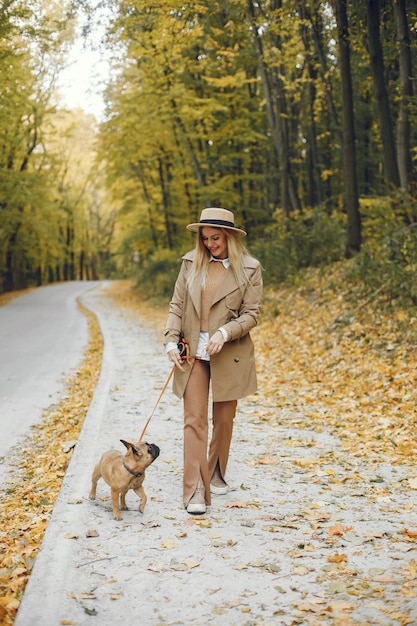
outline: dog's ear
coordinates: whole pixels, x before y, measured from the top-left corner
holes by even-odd
[[[138,448],[137,448],[135,444],[126,441],[121,439],[120,441],[125,445],[129,452],[130,452],[139,457],[143,456],[142,455],[142,451]]]

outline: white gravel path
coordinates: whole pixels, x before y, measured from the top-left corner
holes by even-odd
[[[147,471],[144,485],[149,500],[143,517],[138,511],[138,499],[131,491],[126,498],[131,508],[119,523],[112,519],[109,489],[101,480],[95,503],[88,500],[91,471],[101,452],[113,448],[123,450],[120,438],[137,440],[171,369],[158,336],[132,312],[117,308],[105,295],[105,284],[81,296],[83,304],[97,314],[104,338],[104,356],[101,376],[14,626],[53,626],[61,624],[166,626],[176,624],[207,626],[304,625],[417,624],[417,607],[415,574],[416,542],[406,540],[402,531],[415,525],[414,500],[400,488],[408,469],[379,463],[365,465],[360,456],[345,463],[339,463],[339,442],[329,434],[297,429],[297,416],[278,413],[276,425],[260,418],[261,396],[255,395],[239,405],[227,476],[231,489],[227,496],[215,496],[207,515],[197,518],[186,513],[182,506],[182,406],[169,389],[165,393],[147,431],[146,440],[160,445],[161,455]]]

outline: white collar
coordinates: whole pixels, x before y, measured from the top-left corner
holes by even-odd
[[[222,262],[222,263],[226,270],[227,269],[230,267],[230,262],[229,258],[223,259],[218,259],[214,257],[211,255],[209,262],[214,261]]]

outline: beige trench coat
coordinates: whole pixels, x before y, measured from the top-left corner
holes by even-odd
[[[258,261],[250,256],[244,256],[244,264],[250,279],[249,284],[240,289],[231,270],[228,271],[225,279],[219,287],[209,312],[209,337],[220,327],[225,328],[231,338],[224,345],[220,353],[211,356],[211,380],[213,401],[237,400],[257,391],[257,383],[255,367],[254,348],[249,332],[257,323],[262,293],[262,270]],[[190,354],[195,355],[197,348],[200,330],[201,288],[196,286],[190,293],[186,286],[186,280],[195,254],[193,250],[184,256],[170,305],[166,329],[164,333],[164,343],[177,342],[181,330],[190,345]],[[176,368],[174,375],[173,391],[179,398],[183,397],[192,366],[184,362],[185,373]]]

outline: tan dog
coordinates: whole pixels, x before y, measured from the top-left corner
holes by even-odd
[[[133,489],[140,499],[139,511],[143,513],[147,501],[147,497],[142,485],[145,477],[145,469],[159,456],[160,450],[157,445],[140,442],[134,444],[126,441],[120,440],[126,447],[128,452],[124,455],[116,450],[111,450],[104,453],[94,469],[92,476],[92,484],[89,498],[94,500],[96,496],[97,481],[102,477],[111,488],[112,507],[115,520],[122,520],[120,510],[128,510],[125,499],[127,491]],[[120,509],[119,507],[119,493],[120,494]]]

